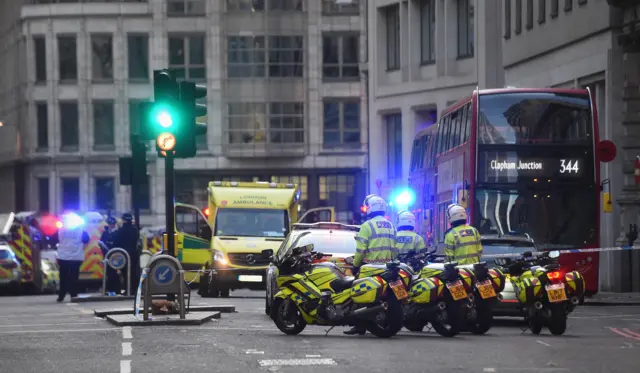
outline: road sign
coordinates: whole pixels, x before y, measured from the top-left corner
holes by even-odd
[[[174,148],[176,144],[176,139],[174,135],[170,133],[161,133],[157,138],[157,144],[159,149],[163,151],[168,151],[174,149]]]
[[[123,269],[126,264],[126,259],[123,253],[117,252],[116,252],[112,254],[111,255],[109,259],[109,264],[113,269],[118,270]]]
[[[153,278],[157,285],[165,286],[173,283],[177,277],[176,270],[174,266],[166,264],[162,264],[155,267],[154,268]]]

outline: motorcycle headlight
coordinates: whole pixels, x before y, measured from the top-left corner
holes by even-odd
[[[228,261],[226,257],[223,252],[215,250],[213,252],[213,260],[219,264],[223,265],[227,265],[228,263]]]

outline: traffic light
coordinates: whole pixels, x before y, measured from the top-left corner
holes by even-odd
[[[207,113],[207,106],[202,104],[198,104],[196,100],[206,97],[207,93],[206,87],[198,85],[192,82],[184,82],[179,83],[180,91],[180,100],[182,104],[182,108],[183,130],[176,137],[177,142],[176,147],[176,158],[188,158],[196,156],[197,146],[197,136],[206,134],[207,130],[207,124],[198,122],[198,118],[206,117]]]
[[[183,130],[183,125],[181,104],[180,100],[179,87],[175,77],[169,70],[156,70],[154,73],[154,102],[141,104],[141,122],[138,135],[141,141],[152,140],[156,140],[156,147],[159,151],[164,150],[171,150],[175,144],[175,136]]]

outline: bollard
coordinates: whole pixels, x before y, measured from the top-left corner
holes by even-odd
[[[126,291],[125,295],[130,296],[131,294],[130,288],[131,280],[131,260],[130,256],[127,251],[121,248],[111,248],[106,254],[103,263],[103,282],[102,293],[106,294],[107,268],[109,266],[115,270],[119,270],[125,266],[127,267],[127,272],[126,276],[127,282]],[[121,267],[117,268],[110,263],[110,258],[117,253],[122,253],[126,261]]]

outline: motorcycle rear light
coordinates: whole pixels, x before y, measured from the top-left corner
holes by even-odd
[[[551,281],[559,281],[563,279],[564,275],[564,273],[560,271],[553,271],[551,272],[547,272],[547,278]]]

